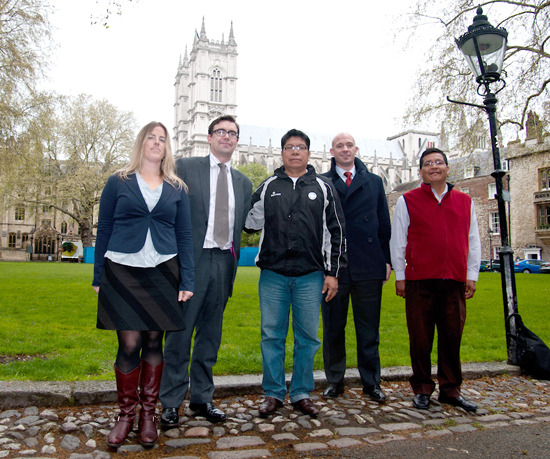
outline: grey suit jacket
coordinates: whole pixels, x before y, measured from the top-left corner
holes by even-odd
[[[176,161],[177,175],[186,183],[189,188],[194,257],[195,267],[197,267],[202,251],[208,224],[210,193],[210,158],[202,157],[181,158]],[[252,191],[252,183],[244,174],[232,168],[231,172],[235,199],[235,219],[233,235],[233,244],[235,253],[233,273],[230,291],[231,297],[233,284],[237,269],[240,252],[240,240],[246,217],[250,207]]]

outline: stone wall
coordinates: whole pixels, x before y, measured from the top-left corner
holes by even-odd
[[[544,143],[536,140],[525,143],[517,143],[508,146],[506,155],[509,162],[511,181],[511,218],[512,222],[511,243],[515,258],[524,258],[524,249],[531,247],[541,247],[540,258],[544,260],[550,260],[550,245],[543,240],[545,232],[535,230],[538,223],[537,207],[535,203],[535,193],[540,192],[539,169],[550,166],[550,137],[546,137]]]

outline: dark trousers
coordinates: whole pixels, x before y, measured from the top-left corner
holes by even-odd
[[[195,269],[195,288],[194,295],[188,302],[183,304],[185,330],[167,332],[165,340],[165,364],[159,398],[164,408],[172,407],[179,408],[183,402],[190,384],[190,402],[195,403],[203,403],[212,402],[214,390],[212,367],[216,363],[222,335],[223,313],[228,300],[234,265],[234,258],[229,250],[211,249],[203,249],[200,259]],[[195,333],[191,357],[191,346],[194,331]]]
[[[459,397],[462,380],[460,357],[460,344],[466,317],[465,286],[461,281],[434,279],[436,280],[406,281],[406,313],[410,344],[410,353],[413,375],[410,379],[410,383],[415,394],[432,394],[435,388],[435,384],[431,377],[431,354],[434,337],[435,327],[437,327],[438,341],[438,380],[440,393],[452,397]]]
[[[379,329],[383,280],[367,280],[349,283],[339,282],[337,295],[328,303],[323,300],[322,304],[323,328],[323,354],[325,374],[329,383],[339,383],[343,381],[346,367],[345,331],[347,320],[349,302],[351,297],[356,334],[358,367],[363,386],[380,385]]]

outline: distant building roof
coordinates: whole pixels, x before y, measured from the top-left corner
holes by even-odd
[[[420,186],[420,179],[415,180],[399,184],[392,190],[392,194],[393,192],[397,193],[401,193],[401,194],[416,188]]]
[[[452,183],[469,178],[491,175],[494,169],[494,165],[491,151],[473,151],[470,155],[463,157],[453,158],[449,160],[449,166],[450,168],[447,181]],[[472,170],[473,167],[473,175],[471,174]]]

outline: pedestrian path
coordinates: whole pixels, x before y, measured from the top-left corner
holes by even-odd
[[[346,392],[337,399],[323,400],[320,389],[313,394],[312,398],[320,412],[316,420],[305,416],[288,404],[266,419],[260,418],[258,408],[264,397],[258,394],[239,395],[231,394],[215,400],[216,404],[227,413],[227,421],[215,425],[199,417],[194,417],[185,404],[180,411],[180,427],[161,432],[158,445],[144,454],[138,442],[136,432],[132,432],[126,443],[116,451],[105,444],[105,438],[114,424],[117,408],[115,404],[76,406],[9,408],[0,412],[0,458],[107,459],[122,454],[132,457],[162,457],[182,459],[202,458],[215,459],[241,459],[265,457],[281,458],[316,457],[330,457],[343,449],[376,445],[394,441],[413,441],[419,438],[444,437],[482,429],[505,429],[517,425],[550,423],[550,382],[536,380],[516,374],[486,375],[464,381],[463,394],[480,406],[476,413],[468,413],[461,409],[437,403],[437,394],[433,394],[430,409],[423,412],[412,407],[412,393],[406,381],[383,381],[382,386],[388,398],[387,404],[374,403],[362,393],[361,387],[347,382]],[[327,456],[318,456],[324,451]]]

